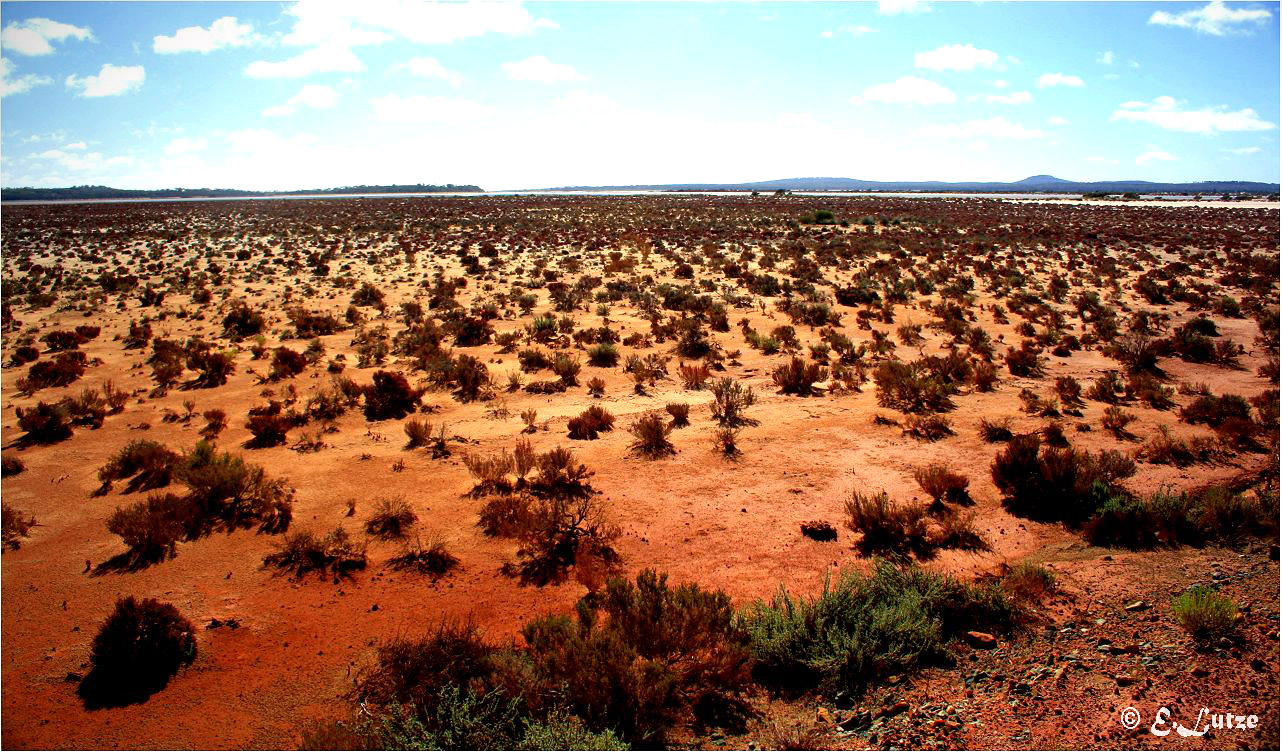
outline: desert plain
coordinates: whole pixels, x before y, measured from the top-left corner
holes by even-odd
[[[1187,749],[1277,748],[1278,728],[1278,212],[1276,203],[1123,204],[928,198],[674,195],[490,196],[11,205],[3,215],[3,746],[7,748],[288,748],[370,744],[369,719],[413,702],[415,687],[386,680],[396,646],[459,629],[523,666],[526,689],[497,667],[454,678],[476,696],[503,696],[542,721],[568,712],[593,743],[702,748],[1165,748],[1173,742],[1150,731],[1159,707],[1189,727],[1202,711],[1257,717],[1255,724],[1178,740]],[[191,652],[161,682],[129,695],[94,684],[94,637],[121,597],[170,603],[190,624]],[[890,572],[948,582],[944,598],[891,604],[843,634],[816,615],[780,628],[781,590],[812,605],[846,576],[862,577],[858,598]],[[623,603],[647,570],[668,576],[651,611]],[[578,637],[544,637],[538,656],[526,626],[551,614]],[[588,695],[586,675],[637,669],[605,698]],[[1189,593],[1227,605],[1221,622],[1189,621]],[[239,486],[211,493],[199,469],[240,467]],[[598,650],[599,666],[568,659],[572,638]],[[707,607],[698,619],[663,615],[693,601]],[[929,644],[887,622],[918,619]],[[609,628],[627,660],[602,657]]]

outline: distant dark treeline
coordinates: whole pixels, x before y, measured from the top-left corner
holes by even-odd
[[[299,195],[333,195],[401,193],[484,192],[476,185],[450,185],[407,184],[397,185],[352,186],[322,189],[308,189],[293,191],[251,191],[232,189],[181,188],[150,190],[134,190],[113,188],[106,186],[79,186],[64,188],[39,188],[25,187],[0,189],[0,201],[39,201],[62,200],[177,198],[224,198]]]

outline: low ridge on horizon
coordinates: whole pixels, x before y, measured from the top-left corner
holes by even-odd
[[[799,177],[740,183],[696,183],[575,185],[541,188],[487,190],[472,184],[421,184],[368,185],[265,191],[224,188],[123,189],[100,185],[57,187],[0,187],[0,201],[100,200],[146,198],[244,198],[293,196],[329,196],[404,193],[474,193],[647,190],[652,191],[769,191],[960,192],[1124,193],[1130,192],[1165,193],[1246,193],[1266,195],[1279,193],[1280,184],[1233,180],[1214,180],[1185,183],[1169,183],[1138,180],[1125,180],[1082,182],[1063,179],[1049,174],[1037,174],[1012,182],[980,181],[872,181],[841,177]]]

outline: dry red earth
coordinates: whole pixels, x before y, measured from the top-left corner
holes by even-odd
[[[835,567],[868,567],[843,521],[850,493],[883,491],[901,502],[925,503],[912,470],[939,460],[968,476],[982,551],[943,550],[921,565],[969,580],[1022,560],[1044,564],[1056,574],[1061,588],[991,651],[957,645],[955,665],[879,683],[865,698],[843,709],[817,698],[753,699],[762,714],[744,734],[676,734],[689,747],[778,744],[778,728],[820,722],[808,744],[840,747],[1277,748],[1278,733],[1278,573],[1276,535],[1219,545],[1135,551],[1091,547],[1077,531],[1007,513],[988,470],[998,448],[977,433],[980,420],[1010,417],[1014,434],[1039,430],[1049,419],[1021,412],[1021,389],[1051,396],[1056,377],[1073,376],[1084,386],[1120,364],[1095,344],[1058,357],[1045,348],[1043,376],[1013,377],[1001,357],[1024,338],[1014,309],[998,320],[991,307],[1025,291],[1064,315],[1063,334],[1091,332],[1073,307],[1074,296],[1094,291],[1126,321],[1140,308],[1169,315],[1169,330],[1205,312],[1223,338],[1243,346],[1235,366],[1162,356],[1163,382],[1252,397],[1276,387],[1276,330],[1271,345],[1251,315],[1277,306],[1277,208],[1066,206],[979,200],[656,197],[640,198],[467,198],[6,206],[3,227],[5,306],[3,421],[5,455],[21,458],[26,471],[3,478],[3,502],[37,519],[19,547],[3,554],[3,746],[7,748],[275,748],[295,746],[307,720],[344,716],[353,674],[382,640],[427,631],[443,620],[473,618],[491,641],[511,640],[534,615],[569,612],[586,590],[572,573],[558,583],[534,587],[500,571],[516,558],[516,542],[483,534],[464,453],[510,449],[523,428],[522,411],[537,408],[535,450],[569,446],[590,470],[627,576],[649,568],[728,593],[739,605],[779,590],[813,594]],[[284,446],[248,449],[247,410],[295,390],[299,407],[331,378],[324,363],[345,355],[344,375],[363,385],[381,368],[423,379],[407,358],[391,352],[381,366],[359,367],[353,327],[321,337],[325,356],[293,379],[265,382],[269,364],[223,336],[223,311],[237,298],[264,314],[266,345],[304,350],[308,340],[285,340],[290,305],[343,316],[355,287],[368,280],[386,293],[385,311],[365,306],[366,326],[402,332],[401,301],[429,302],[434,273],[468,281],[455,295],[462,307],[494,303],[494,332],[522,332],[533,317],[515,304],[520,291],[537,294],[536,313],[552,310],[547,282],[593,276],[650,291],[691,281],[673,275],[690,262],[697,292],[727,302],[730,331],[710,333],[726,356],[722,373],[755,388],[758,398],[732,460],[715,451],[709,392],[683,389],[671,340],[655,341],[644,309],[626,297],[609,302],[608,326],[646,341],[620,347],[619,367],[594,367],[568,336],[559,345],[583,361],[578,386],[551,396],[506,389],[518,358],[495,343],[451,348],[483,360],[495,382],[492,399],[461,403],[446,388],[426,391],[427,420],[446,425],[450,458],[405,448],[404,420],[367,421],[358,407],[337,419],[317,452],[290,448],[305,428],[294,428]],[[294,578],[263,566],[281,537],[245,529],[178,544],[175,558],[130,572],[99,567],[126,548],[104,525],[112,510],[146,496],[123,488],[97,497],[98,469],[127,442],[144,436],[180,452],[195,446],[209,408],[223,408],[230,420],[217,442],[295,488],[292,529],[345,529],[358,540],[376,498],[402,495],[418,515],[416,535],[441,537],[460,565],[438,581],[388,568],[401,543],[368,539],[368,568],[342,580],[315,574]],[[892,337],[889,351],[866,359],[868,377],[883,359],[946,354],[951,337],[926,325],[919,345],[905,345],[893,332],[904,323],[930,325],[943,287],[960,272],[976,283],[957,298],[993,340],[999,381],[992,392],[963,387],[946,416],[954,433],[936,442],[918,441],[873,416],[905,422],[905,413],[879,406],[873,380],[808,397],[779,394],[770,374],[791,356],[763,354],[747,345],[739,321],[764,334],[781,325],[795,325],[803,359],[821,335],[777,308],[783,294],[758,294],[722,268],[728,262],[796,284],[813,270],[814,290],[828,298],[870,269],[937,277],[935,289],[891,306],[893,324],[876,319],[877,306],[832,304],[837,330],[861,345],[872,341],[858,314]],[[76,692],[98,626],[122,594],[171,602],[198,627],[198,658],[143,704],[88,710]],[[1137,494],[1226,483],[1254,492],[1277,466],[1277,425],[1259,421],[1255,448],[1219,448],[1213,460],[1180,467],[1146,461],[1146,444],[1164,424],[1183,437],[1221,438],[1177,417],[1193,396],[1177,392],[1173,410],[1125,402],[1135,420],[1120,437],[1100,426],[1106,405],[1093,400],[1059,421],[1075,448],[1139,456],[1138,471],[1122,484]],[[226,386],[155,393],[147,349],[125,349],[121,339],[145,316],[156,336],[182,341],[195,334],[238,353]],[[23,443],[15,409],[71,396],[110,380],[131,395],[123,411],[52,445]],[[1170,596],[1198,582],[1216,583],[1246,607],[1241,642],[1199,650],[1171,619]],[[14,353],[46,334],[86,323],[102,329],[80,347],[91,365],[72,385],[21,393]],[[1153,738],[1145,729],[1163,704],[1187,724],[1201,708],[1260,716],[1260,727],[1185,740]],[[631,421],[671,402],[691,403],[690,426],[672,431],[676,455],[651,461],[629,451]],[[591,441],[568,440],[566,422],[594,403],[616,416],[615,430]],[[1141,274],[1158,269],[1183,280],[1184,299],[1149,304],[1133,288]],[[638,394],[621,366],[630,354],[670,357],[668,374]],[[806,539],[798,526],[816,518],[839,528],[835,544]],[[826,207],[851,226],[796,225],[792,220]],[[568,312],[579,328],[603,326],[590,297]],[[1130,705],[1146,719],[1139,731],[1125,732],[1117,718]],[[1052,274],[1068,281],[1067,297],[1054,303],[1045,292]],[[168,290],[159,307],[139,304],[145,286]],[[1220,294],[1242,303],[1240,318],[1215,307]],[[593,376],[605,380],[604,397],[592,398],[584,386]],[[103,276],[136,278],[108,293]],[[611,250],[632,263],[607,272]]]

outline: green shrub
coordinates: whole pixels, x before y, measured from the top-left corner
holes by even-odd
[[[184,665],[192,663],[196,654],[195,630],[192,624],[171,605],[152,599],[138,600],[131,596],[118,600],[113,611],[101,626],[93,641],[90,656],[91,672],[81,685],[82,696],[106,704],[122,704],[147,696],[164,687],[170,678]]]
[[[363,390],[365,398],[365,414],[367,420],[401,419],[416,410],[423,391],[412,388],[402,374],[379,370],[373,374],[372,384],[365,386]]]
[[[406,447],[408,449],[416,448],[428,444],[432,435],[433,424],[420,418],[414,418],[408,419],[402,428],[407,436],[408,440]]]
[[[1044,566],[1023,562],[1011,567],[1001,580],[1001,587],[1017,601],[1028,603],[1039,603],[1045,596],[1054,592],[1057,587],[1057,580],[1054,574]]]
[[[278,544],[275,552],[264,557],[264,565],[291,572],[298,578],[310,572],[330,573],[337,577],[347,575],[352,571],[364,569],[367,564],[365,546],[354,543],[342,527],[337,527],[323,537],[309,531],[289,531]]]
[[[3,503],[0,507],[0,515],[2,522],[3,547],[9,549],[18,549],[21,545],[20,539],[28,537],[30,528],[34,527],[37,523],[35,518],[25,514],[7,503]]]
[[[599,433],[612,431],[615,418],[608,410],[597,405],[592,405],[575,418],[568,421],[569,439],[587,440],[596,439]]]
[[[1225,394],[1220,396],[1208,395],[1200,396],[1180,411],[1180,420],[1192,424],[1203,424],[1215,428],[1230,419],[1249,420],[1251,412],[1249,402],[1239,395]]]
[[[25,431],[22,441],[40,444],[51,444],[70,438],[73,432],[69,413],[65,401],[53,404],[40,401],[36,406],[28,409],[16,407],[19,428]]]
[[[1236,631],[1238,610],[1236,602],[1231,598],[1221,594],[1208,587],[1199,585],[1190,588],[1172,600],[1172,613],[1177,623],[1198,642],[1209,642],[1218,638],[1230,636]]]
[[[577,359],[563,353],[558,353],[552,363],[551,367],[554,372],[566,386],[576,386],[578,383],[577,378],[582,366]]]
[[[7,454],[0,456],[0,477],[8,477],[20,474],[26,470],[25,464],[21,458]]]
[[[274,351],[269,373],[269,378],[274,381],[292,377],[302,372],[309,362],[303,354],[286,347],[281,346]]]
[[[711,407],[713,417],[722,427],[731,428],[747,425],[753,425],[757,422],[745,416],[745,411],[755,403],[755,394],[751,387],[747,387],[729,376],[716,381],[712,388],[714,400]]]
[[[618,363],[620,356],[618,349],[613,344],[607,343],[602,343],[591,347],[588,351],[588,358],[590,365],[598,367],[614,367]]]
[[[221,525],[230,529],[258,524],[262,532],[278,532],[287,528],[291,519],[293,494],[283,479],[270,479],[263,468],[247,463],[240,457],[225,452],[221,453],[209,442],[201,441],[181,459],[174,476],[188,487],[188,499],[193,503],[192,528],[188,530],[188,537],[198,537]]]
[[[407,546],[404,552],[388,561],[392,569],[413,571],[430,576],[435,579],[444,575],[459,565],[459,560],[448,551],[443,540],[431,539],[425,544],[417,538],[412,545]]]
[[[959,504],[970,504],[971,500],[967,490],[970,481],[966,476],[952,470],[946,463],[933,463],[914,470],[914,478],[923,491],[936,503],[943,501]]]
[[[406,501],[400,497],[384,497],[377,501],[372,515],[366,520],[365,529],[369,535],[382,538],[400,538],[405,536],[409,527],[413,526],[418,519],[416,514]]]
[[[141,490],[150,490],[166,486],[170,483],[180,459],[179,455],[158,442],[139,438],[129,442],[110,458],[98,472],[98,478],[103,484],[98,493],[110,491],[113,481],[132,478],[126,492]]]
[[[1041,439],[1035,434],[1023,434],[1013,438],[1005,448],[997,453],[991,467],[992,480],[1004,495],[1003,504],[1014,514],[1035,519],[1063,521],[1073,525],[1082,523],[1105,501],[1117,491],[1117,481],[1135,474],[1135,462],[1115,451],[1107,450],[1094,454],[1069,448],[1041,448]]]
[[[865,554],[871,553],[896,554],[924,548],[926,541],[926,510],[921,506],[897,504],[883,491],[877,494],[868,496],[856,492],[845,502],[846,526],[854,532],[863,534],[859,546]]]
[[[566,713],[558,712],[549,715],[546,720],[532,722],[527,726],[520,742],[513,748],[524,750],[629,750],[630,746],[609,730],[598,732],[591,732],[578,717]]]
[[[1119,494],[1110,496],[1082,526],[1083,537],[1093,545],[1109,547],[1149,548],[1157,544],[1156,528],[1148,505],[1141,499]]]
[[[1017,612],[998,584],[970,585],[911,566],[901,568],[880,560],[868,575],[851,570],[842,571],[835,584],[827,580],[821,593],[813,598],[793,597],[783,588],[769,603],[757,601],[739,615],[739,622],[750,636],[759,676],[766,684],[801,689],[816,688],[829,697],[839,693],[858,694],[893,675],[900,676],[945,659],[947,642],[967,630],[1007,631]]]
[[[61,352],[51,360],[36,362],[30,367],[26,376],[18,380],[15,384],[20,391],[28,394],[46,388],[67,386],[79,379],[87,368],[87,359],[84,353],[79,351]]]
[[[690,405],[687,403],[667,403],[665,409],[672,418],[671,425],[672,428],[681,428],[689,425],[689,417]]]
[[[772,378],[782,393],[800,396],[810,396],[813,392],[813,384],[828,379],[828,369],[816,363],[808,363],[801,358],[794,356],[788,363],[780,366],[773,371]]]
[[[146,499],[124,508],[117,508],[106,522],[108,531],[119,536],[130,549],[129,554],[134,563],[141,564],[172,558],[176,552],[176,543],[185,536],[192,523],[192,509],[190,503],[183,497],[171,494],[153,494]]]
[[[886,361],[877,368],[873,376],[876,387],[876,397],[879,405],[907,413],[924,413],[948,411],[954,406],[950,398],[952,390],[924,368],[920,362],[911,364],[900,361]]]
[[[629,447],[646,457],[653,458],[675,453],[675,449],[668,437],[672,429],[657,412],[648,412],[639,418],[629,427],[629,431],[635,439]]]
[[[528,623],[522,633],[528,648],[523,657],[530,664],[533,683],[526,693],[535,709],[560,696],[566,709],[583,719],[585,726],[594,731],[612,730],[634,745],[651,749],[662,742],[667,728],[696,711],[730,703],[747,686],[750,676],[750,658],[746,635],[735,625],[729,597],[720,591],[706,591],[693,584],[669,587],[665,577],[647,569],[638,575],[635,583],[612,577],[594,607],[585,601],[579,608],[577,624],[564,617],[551,616]]]

